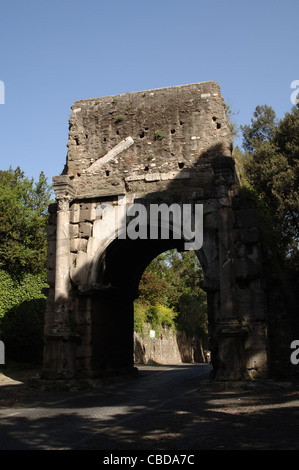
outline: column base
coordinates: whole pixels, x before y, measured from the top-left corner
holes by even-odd
[[[212,358],[213,370],[211,374],[211,379],[218,381],[234,381],[249,380],[250,378],[246,365],[244,342],[246,331],[242,329],[238,321],[233,319],[220,322],[217,326],[216,342],[217,343],[212,351]]]
[[[66,329],[64,331],[48,333],[45,336],[44,359],[42,375],[42,379],[58,380],[63,379],[63,380],[73,378],[75,377],[75,356],[77,343],[79,339],[79,335],[73,333]]]

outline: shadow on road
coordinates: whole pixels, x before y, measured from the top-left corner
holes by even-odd
[[[219,386],[210,386],[208,382],[201,383],[202,378],[207,378],[208,368],[200,370],[202,375],[194,373],[198,369],[193,365],[183,365],[176,367],[146,367],[141,369],[139,379],[104,385],[101,389],[67,392],[42,392],[28,389],[25,381],[6,383],[0,381],[0,450],[25,449],[146,450],[294,450],[299,448],[299,393],[297,387],[284,384],[277,386],[270,381],[253,387],[238,387],[224,390]]]

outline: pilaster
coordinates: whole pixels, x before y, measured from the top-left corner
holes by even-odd
[[[45,338],[46,346],[44,356],[44,363],[43,376],[46,378],[69,378],[73,376],[75,368],[75,356],[74,349],[77,335],[73,334],[70,327],[69,316],[69,294],[70,272],[69,260],[70,256],[70,236],[69,232],[70,222],[70,204],[75,195],[75,190],[68,176],[62,175],[53,178],[53,187],[55,192],[57,204],[56,247],[55,264],[54,307],[52,314],[53,321],[50,327],[45,333]]]
[[[238,319],[237,306],[235,264],[235,255],[233,229],[233,214],[231,188],[235,181],[235,174],[234,161],[232,158],[219,156],[212,160],[212,165],[214,172],[218,204],[219,226],[218,224],[219,244],[219,268],[220,290],[220,308],[214,326],[216,330],[214,333],[217,339],[214,342],[214,374],[216,379],[223,380],[239,380],[247,377],[245,358],[244,341],[244,332]]]

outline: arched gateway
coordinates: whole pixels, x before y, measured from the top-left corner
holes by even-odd
[[[264,287],[257,216],[254,209],[244,209],[237,201],[238,187],[232,151],[232,139],[226,118],[225,107],[218,85],[213,81],[195,84],[79,101],[74,104],[70,121],[67,162],[62,175],[52,178],[57,203],[50,207],[48,281],[50,286],[47,303],[43,378],[50,379],[100,377],[106,374],[133,370],[133,302],[137,295],[139,281],[144,269],[155,256],[171,247],[180,250],[195,249],[204,270],[204,287],[208,296],[208,313],[212,355],[213,377],[217,379],[238,380],[246,378],[253,372],[265,377],[268,372],[266,292]]]

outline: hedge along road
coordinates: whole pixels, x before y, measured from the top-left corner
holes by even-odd
[[[12,407],[0,408],[0,450],[72,450],[143,449],[175,449],[178,442],[187,449],[191,443],[188,436],[183,429],[192,425],[194,420],[192,413],[192,402],[199,399],[199,389],[201,380],[209,377],[210,366],[206,364],[197,365],[183,364],[176,366],[149,366],[139,367],[139,378],[103,386],[92,390],[53,393],[43,392],[25,404],[17,403]]]

